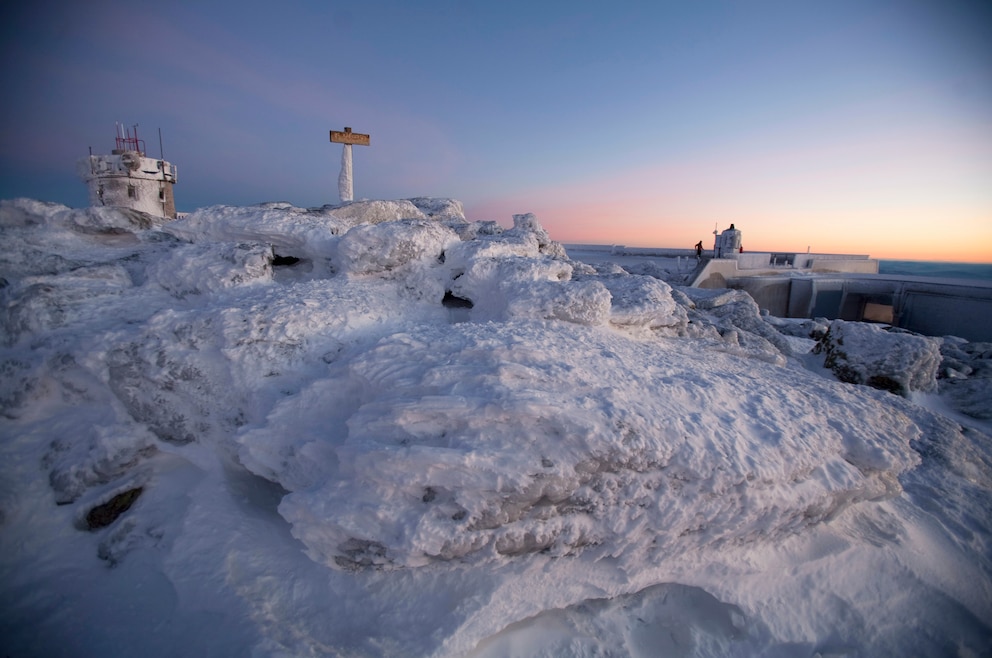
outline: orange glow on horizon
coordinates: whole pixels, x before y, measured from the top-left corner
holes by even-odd
[[[552,238],[560,242],[689,248],[701,239],[707,248],[712,247],[714,226],[721,231],[733,223],[742,231],[744,250],[865,254],[875,258],[992,263],[992,186],[986,185],[992,162],[992,146],[977,133],[915,126],[911,138],[895,123],[889,129],[862,133],[799,135],[792,141],[743,140],[695,152],[692,156],[621,170],[613,170],[556,185],[516,191],[510,196],[471,207],[471,218],[507,220],[513,213],[533,212]]]
[[[555,241],[563,242],[689,248],[701,239],[707,248],[712,247],[714,226],[721,231],[733,223],[743,232],[744,250],[835,253],[865,254],[876,258],[960,262],[992,263],[992,195],[972,178],[949,176],[939,180],[928,173],[895,167],[875,175],[868,175],[864,168],[826,167],[812,171],[799,171],[767,157],[749,162],[725,158],[714,164],[703,161],[676,168],[668,166],[621,172],[609,179],[544,188],[471,208],[474,218],[503,219],[520,212],[533,212]],[[590,190],[611,190],[611,196],[590,197]]]
[[[583,203],[536,200],[519,202],[505,201],[468,208],[470,219],[494,219],[505,225],[513,214],[532,212],[554,240],[564,243],[585,244],[613,244],[637,247],[690,248],[701,239],[706,249],[712,248],[714,225],[720,232],[733,223],[742,231],[744,251],[806,252],[859,254],[882,259],[980,263],[992,263],[992,218],[985,218],[963,209],[958,213],[933,209],[852,210],[835,216],[832,211],[794,213],[744,212],[722,215],[682,208],[676,213],[657,212],[654,202],[628,199],[625,205],[604,201]],[[936,216],[944,218],[939,223],[931,219]]]

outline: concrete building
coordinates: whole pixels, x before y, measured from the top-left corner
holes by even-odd
[[[146,157],[144,141],[137,138],[137,125],[131,130],[117,123],[116,144],[110,155],[90,155],[79,162],[78,171],[89,189],[89,201],[92,206],[112,206],[129,208],[162,217],[176,219],[176,211],[173,188],[178,179],[176,166],[164,160]]]
[[[744,252],[733,259],[713,259],[701,264],[692,281],[693,286],[703,288],[734,288],[748,292],[762,310],[783,318],[822,318],[884,323],[931,336],[955,335],[971,341],[992,341],[992,282],[878,274],[878,260],[860,255]]]

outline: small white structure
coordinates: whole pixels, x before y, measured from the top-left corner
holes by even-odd
[[[742,242],[741,231],[736,229],[733,223],[729,228],[725,230],[715,238],[714,253],[714,258],[737,258],[742,246]]]
[[[164,160],[145,157],[144,141],[137,138],[137,124],[130,130],[117,123],[116,148],[108,155],[91,155],[79,161],[78,172],[89,188],[89,201],[91,205],[125,207],[161,217],[176,218],[173,186],[177,181],[177,171],[176,166]]]

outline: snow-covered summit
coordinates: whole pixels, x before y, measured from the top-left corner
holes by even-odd
[[[903,396],[838,381],[815,354],[809,330],[762,316],[747,293],[679,289],[657,278],[574,262],[530,214],[516,215],[511,227],[468,220],[457,201],[421,198],[305,209],[282,203],[202,209],[170,224],[111,208],[78,210],[26,200],[1,202],[0,420],[2,631],[15,655],[653,655],[665,648],[683,655],[982,652],[992,638],[990,523],[992,467],[986,421],[939,409],[949,400],[931,393],[941,347],[929,342],[897,364],[914,369]],[[836,324],[828,334],[845,338],[847,364],[859,373],[894,361],[873,358],[903,345]],[[943,359],[961,380],[981,353],[953,340]]]

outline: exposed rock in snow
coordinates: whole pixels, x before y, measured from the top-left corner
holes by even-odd
[[[989,395],[992,388],[992,343],[969,343],[963,339],[952,337],[944,337],[940,348],[942,359],[938,375],[938,385],[940,391],[954,408],[972,417],[982,419],[992,419],[992,400]]]
[[[940,340],[896,330],[891,330],[879,325],[834,320],[817,349],[826,354],[825,367],[830,368],[840,380],[850,383],[863,384],[906,396],[912,391],[932,392],[937,386],[936,378],[941,359]]]
[[[118,519],[122,514],[128,511],[143,491],[143,487],[137,486],[116,494],[106,502],[93,507],[86,513],[86,530],[96,530],[108,526]]]

